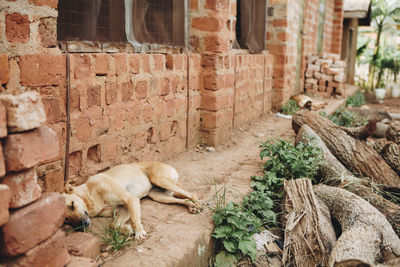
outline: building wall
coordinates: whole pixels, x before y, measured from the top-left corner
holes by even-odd
[[[149,159],[158,160],[168,159],[201,142],[211,145],[218,145],[230,139],[233,128],[255,119],[273,108],[278,109],[294,94],[302,91],[306,55],[316,52],[318,25],[318,0],[304,0],[304,10],[299,0],[269,0],[266,39],[266,51],[252,56],[247,50],[233,49],[236,20],[236,0],[190,0],[190,48],[183,53],[180,49],[165,48],[157,52],[138,53],[128,44],[101,45],[71,42],[68,47],[70,63],[70,107],[71,129],[69,159],[70,163],[70,177],[82,183],[87,176],[120,163]],[[0,2],[0,70],[1,93],[18,94],[25,91],[40,91],[47,115],[47,124],[57,133],[62,151],[57,159],[39,167],[38,172],[43,187],[48,191],[59,191],[64,183],[64,160],[66,141],[66,69],[67,55],[59,47],[57,40],[57,0],[18,0]],[[326,0],[326,18],[324,28],[324,51],[338,53],[343,16],[342,1]]]

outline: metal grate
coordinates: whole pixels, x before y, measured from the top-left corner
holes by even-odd
[[[102,41],[110,41],[117,42],[126,41],[125,30],[125,13],[124,0],[59,0],[58,8],[59,12],[57,27],[58,40],[79,40]]]

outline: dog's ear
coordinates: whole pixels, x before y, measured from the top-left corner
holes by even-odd
[[[68,194],[73,192],[73,187],[70,185],[74,182],[70,180],[66,182],[64,189],[64,193],[67,193]]]

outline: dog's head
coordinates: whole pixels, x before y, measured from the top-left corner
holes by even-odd
[[[70,224],[74,226],[82,226],[87,227],[90,225],[91,221],[87,211],[87,206],[81,197],[80,197],[74,192],[73,188],[68,185],[64,191],[63,195],[65,199],[66,207],[66,223]]]

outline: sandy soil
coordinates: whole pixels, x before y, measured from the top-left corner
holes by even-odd
[[[266,140],[279,137],[285,139],[294,138],[294,133],[291,128],[291,120],[276,117],[272,115],[268,115],[255,122],[240,127],[235,130],[229,143],[216,148],[214,152],[210,152],[205,148],[197,147],[167,162],[175,167],[180,175],[180,181],[184,188],[196,192],[201,201],[206,205],[212,205],[215,192],[215,187],[219,188],[224,184],[229,192],[228,198],[240,200],[250,191],[249,182],[252,175],[260,174],[262,163],[259,157],[259,144]],[[104,266],[190,266],[197,265],[194,259],[193,251],[197,251],[198,256],[207,252],[201,250],[208,248],[213,227],[210,210],[206,208],[203,212],[197,215],[189,214],[184,207],[177,205],[169,205],[157,203],[148,199],[143,199],[141,203],[142,211],[142,222],[149,236],[146,240],[110,257],[105,260]]]

